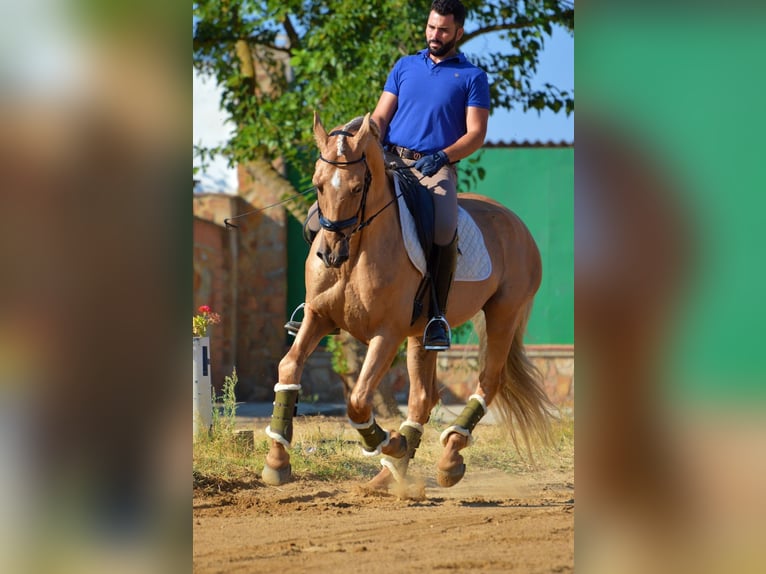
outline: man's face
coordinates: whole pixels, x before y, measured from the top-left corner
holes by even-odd
[[[451,54],[454,50],[457,42],[463,36],[463,27],[458,28],[452,15],[443,16],[434,11],[431,11],[427,22],[426,31],[426,36],[429,52],[436,57],[443,57]]]

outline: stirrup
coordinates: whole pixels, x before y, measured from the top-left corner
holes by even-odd
[[[302,322],[295,320],[295,317],[298,312],[305,307],[305,302],[299,305],[292,313],[288,322],[284,324],[284,327],[290,336],[295,337],[300,329]],[[340,329],[336,328],[328,334],[331,335],[336,335],[340,334]]]
[[[450,349],[451,333],[451,329],[444,316],[438,316],[430,319],[426,325],[423,335],[423,341],[424,349],[430,351],[442,351]],[[441,344],[429,343],[427,336],[429,329],[434,322],[443,324],[445,328],[447,336],[447,344]]]
[[[305,307],[305,303],[300,303],[292,313],[287,323],[285,323],[284,327],[287,331],[289,335],[295,337],[297,334],[301,326],[301,322],[295,320],[296,314]]]

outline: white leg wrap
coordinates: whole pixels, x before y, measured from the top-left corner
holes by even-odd
[[[360,430],[364,430],[372,427],[375,422],[374,413],[371,413],[369,421],[362,423],[356,423],[348,417],[349,424],[355,429]]]
[[[365,456],[377,456],[382,454],[382,449],[387,446],[390,442],[390,431],[385,431],[385,439],[377,446],[376,450],[372,451],[367,451],[362,446],[362,454]]]
[[[460,434],[468,439],[468,446],[472,445],[475,441],[475,440],[470,431],[463,427],[456,425],[452,425],[443,431],[440,436],[440,441],[443,447],[446,447],[447,442],[449,434],[454,433]]]
[[[284,437],[273,431],[271,431],[270,426],[266,426],[265,433],[272,439],[283,445],[285,448],[290,449],[292,445]]]
[[[301,387],[299,384],[287,384],[277,383],[274,387],[274,392],[285,391],[300,391]]]
[[[396,459],[386,456],[381,457],[381,465],[389,470],[396,481],[396,482],[401,483],[403,482],[404,478],[399,471],[397,467]],[[406,465],[408,461],[405,461],[405,465]]]

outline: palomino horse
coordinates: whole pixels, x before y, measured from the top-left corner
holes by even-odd
[[[400,228],[391,175],[387,170],[377,127],[368,114],[328,133],[315,113],[313,130],[320,153],[313,176],[322,228],[315,239],[305,265],[306,299],[303,323],[289,351],[279,364],[273,415],[266,433],[273,439],[262,475],[268,484],[280,484],[291,478],[288,449],[292,438],[292,422],[302,371],[307,358],[323,337],[338,326],[370,346],[347,404],[349,421],[360,433],[365,454],[382,454],[383,470],[373,481],[374,486],[387,485],[392,478],[402,479],[423,433],[423,427],[439,398],[435,376],[437,352],[424,350],[421,338],[427,318],[422,316],[411,326],[413,303],[422,274],[409,262]],[[524,353],[523,336],[533,300],[541,281],[541,259],[533,238],[519,217],[493,200],[474,194],[460,194],[459,201],[480,227],[491,258],[492,272],[484,281],[468,282],[456,281],[450,293],[447,320],[456,326],[472,318],[481,309],[485,314],[485,332],[481,334],[482,365],[477,388],[459,417],[442,434],[443,454],[437,465],[437,480],[441,486],[451,486],[461,479],[466,469],[459,451],[471,443],[473,429],[493,402],[518,448],[516,425],[528,449],[530,433],[547,438],[551,406],[540,384],[540,377]],[[410,381],[408,417],[398,431],[385,431],[375,422],[370,399],[394,358],[399,344],[408,338],[407,362]]]

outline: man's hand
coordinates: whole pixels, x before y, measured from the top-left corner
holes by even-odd
[[[442,150],[436,153],[420,158],[414,165],[414,167],[421,172],[424,176],[429,177],[436,173],[445,165],[449,163],[449,159],[446,153]]]

